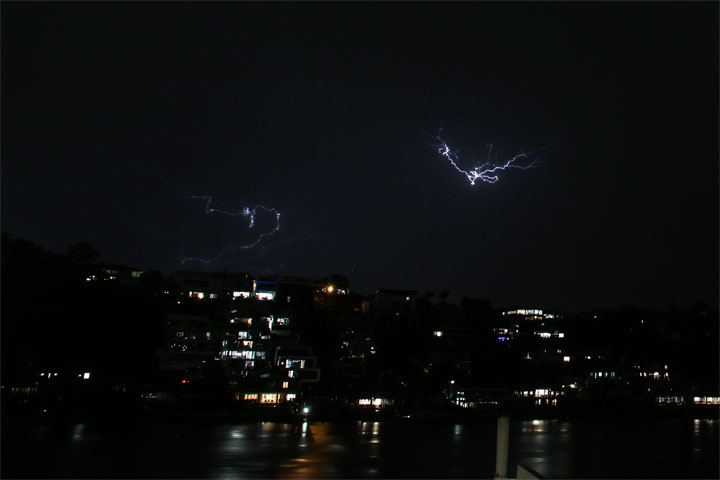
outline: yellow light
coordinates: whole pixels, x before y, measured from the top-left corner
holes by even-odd
[[[334,286],[331,285],[327,287],[327,289],[328,293],[332,293],[334,290]]]

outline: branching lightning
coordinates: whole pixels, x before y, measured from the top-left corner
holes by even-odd
[[[213,196],[188,194],[187,199],[205,200],[205,214],[218,214],[246,218],[248,222],[248,228],[253,229],[258,211],[263,211],[274,215],[275,225],[270,231],[259,234],[253,242],[234,246],[226,246],[215,256],[210,258],[192,257],[180,257],[179,261],[184,264],[188,262],[197,262],[205,264],[210,264],[219,260],[227,252],[242,250],[249,250],[259,245],[264,239],[273,235],[280,229],[280,220],[281,214],[277,209],[258,204],[254,208],[246,207],[240,210],[229,207],[218,207],[218,202]]]
[[[445,157],[456,170],[466,176],[472,187],[479,180],[483,182],[493,184],[497,182],[499,177],[496,173],[509,169],[520,169],[525,170],[535,167],[538,159],[534,152],[528,153],[521,153],[513,156],[503,163],[498,163],[492,159],[493,155],[493,144],[488,145],[487,161],[471,170],[465,170],[458,165],[460,150],[452,150],[445,140],[441,137],[442,128],[434,138],[438,141],[434,146],[443,157]],[[494,159],[497,160],[497,154]]]

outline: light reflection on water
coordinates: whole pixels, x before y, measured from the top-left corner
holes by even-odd
[[[552,420],[537,420],[515,423],[511,436],[511,463],[520,463],[533,469],[545,476],[560,477],[590,478],[594,477],[613,478],[653,477],[660,478],[717,478],[720,471],[718,463],[718,422],[713,420],[681,420],[677,419],[630,423],[618,421],[594,422],[571,422]]]
[[[81,424],[67,428],[44,426],[3,429],[3,473],[23,472],[30,477],[54,477],[101,476],[161,478],[383,478],[489,478],[494,474],[496,422],[463,423],[354,422],[344,423],[305,422],[296,424],[260,423],[217,425],[180,424],[141,424],[119,433]],[[654,477],[659,478],[718,478],[718,422],[710,420],[681,420],[646,422],[568,422],[552,420],[511,421],[509,474],[514,475],[518,462],[547,477],[602,478]],[[118,457],[132,460],[117,462]],[[43,464],[34,458],[44,458]]]

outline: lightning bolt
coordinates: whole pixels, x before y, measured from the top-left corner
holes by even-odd
[[[187,199],[203,200],[205,203],[205,214],[219,214],[246,218],[248,222],[248,228],[251,229],[255,226],[255,219],[258,211],[263,211],[274,215],[275,221],[274,227],[270,231],[259,234],[255,240],[251,243],[234,246],[229,246],[222,248],[218,255],[210,258],[194,257],[180,257],[179,261],[183,264],[190,262],[197,262],[205,264],[210,264],[215,262],[222,258],[227,252],[252,249],[258,245],[266,238],[276,233],[280,228],[280,220],[281,214],[277,209],[261,205],[257,205],[253,208],[245,207],[239,210],[226,205],[222,206],[219,201],[212,196],[204,195],[196,195],[185,192]]]
[[[495,184],[499,179],[497,173],[508,169],[520,169],[525,170],[535,167],[539,157],[532,158],[536,152],[526,153],[521,153],[513,156],[503,163],[496,163],[492,161],[493,148],[493,144],[488,144],[488,148],[487,161],[471,170],[465,170],[458,165],[460,150],[453,150],[441,136],[442,128],[439,132],[434,138],[439,142],[432,146],[437,148],[438,153],[445,157],[456,170],[466,176],[472,187],[479,180],[486,183]],[[529,162],[522,163],[529,160]]]

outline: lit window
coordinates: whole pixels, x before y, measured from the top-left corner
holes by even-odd
[[[210,299],[216,299],[218,295],[215,293],[210,293],[209,296]]]
[[[564,356],[563,358],[563,362],[568,363],[570,362],[570,356]]]
[[[277,394],[275,393],[265,393],[261,395],[260,403],[265,404],[273,404],[277,403]]]
[[[258,300],[263,301],[271,301],[275,299],[275,293],[273,292],[256,292],[254,297]]]
[[[86,379],[90,379],[91,374],[89,372],[85,372],[83,375],[83,379],[88,380]]]
[[[176,331],[176,337],[179,338],[183,338],[185,335],[186,334],[182,331],[178,331],[177,333]]]
[[[289,382],[286,381],[282,383],[282,388],[285,389],[289,388]]]
[[[246,299],[250,297],[250,292],[242,291],[234,291],[232,295],[234,299],[235,298],[241,298]]]
[[[286,368],[290,369],[297,368],[301,368],[299,369],[305,368],[305,359],[297,360],[288,359],[286,362]]]
[[[444,332],[442,331],[434,331],[433,334],[436,337],[442,337],[444,334]]]
[[[257,400],[258,398],[258,394],[256,393],[252,394],[245,394],[244,396],[244,400]]]
[[[287,393],[285,399],[287,402],[295,400],[297,395],[294,393]]]
[[[366,406],[371,404],[371,399],[364,398],[358,400],[358,404],[361,405]]]

